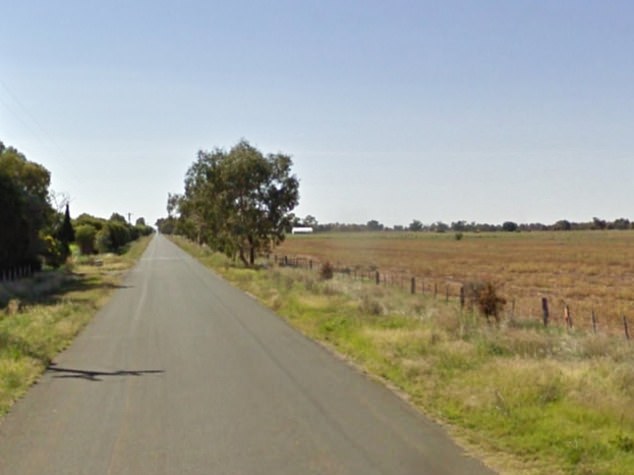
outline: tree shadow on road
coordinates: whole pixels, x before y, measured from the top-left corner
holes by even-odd
[[[160,374],[164,373],[164,370],[127,370],[105,371],[88,370],[69,368],[57,367],[54,363],[48,366],[47,371],[57,373],[53,378],[68,379],[66,378],[82,379],[99,382],[104,380],[101,378],[108,377],[124,376],[126,377],[131,376],[136,377],[151,374]]]
[[[105,289],[114,290],[131,288],[130,286],[108,281],[96,275],[89,275],[81,273],[58,270],[40,271],[31,277],[11,282],[0,282],[0,308],[6,306],[10,299],[17,298],[22,305],[55,305],[68,298],[68,294],[75,293],[73,300],[88,300],[95,299],[94,295],[82,295],[91,291]]]

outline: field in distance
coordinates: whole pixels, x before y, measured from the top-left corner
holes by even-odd
[[[572,231],[570,232],[466,233],[459,241],[453,233],[393,232],[325,233],[289,236],[274,252],[279,256],[303,256],[321,262],[330,261],[333,265],[359,271],[374,269],[397,276],[408,285],[409,277],[415,276],[429,290],[436,284],[443,295],[446,287],[455,296],[463,282],[488,280],[493,281],[507,301],[506,311],[510,312],[514,304],[515,315],[521,318],[541,318],[541,297],[549,298],[552,319],[556,322],[563,319],[564,306],[568,304],[575,327],[587,327],[591,326],[591,313],[595,311],[602,332],[621,332],[622,315],[634,320],[634,231]]]

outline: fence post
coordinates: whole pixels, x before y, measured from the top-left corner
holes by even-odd
[[[410,290],[411,294],[415,294],[416,292],[416,281],[415,277],[412,277],[411,280]]]
[[[288,264],[288,256],[285,255],[284,258],[284,265],[287,266]]]
[[[380,283],[380,274],[378,270],[377,270],[375,274],[376,285],[379,285]]]
[[[450,285],[446,284],[446,294],[445,292],[446,299],[446,303],[450,302],[449,301],[449,286]]]
[[[626,317],[624,314],[622,317],[623,321],[625,336],[628,341],[630,340],[630,336],[627,318]]]
[[[543,297],[542,300],[543,323],[545,327],[548,326],[549,316],[549,314],[548,301],[546,297]]]
[[[437,294],[438,290],[437,283],[434,283],[434,298],[437,298]]]
[[[573,326],[571,313],[570,312],[569,305],[566,304],[564,310],[564,319],[566,326],[568,329],[572,329]]]
[[[593,329],[593,333],[596,334],[597,332],[597,322],[596,315],[594,310],[593,308],[591,315],[592,325]]]
[[[461,286],[460,291],[460,305],[463,310],[465,306],[465,291],[464,286]]]

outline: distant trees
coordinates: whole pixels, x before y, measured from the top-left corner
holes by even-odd
[[[518,229],[518,224],[514,222],[510,221],[505,221],[502,226],[502,230],[506,232],[516,232]]]
[[[431,224],[425,224],[418,220],[413,220],[408,226],[396,225],[390,228],[382,225],[376,220],[372,220],[364,224],[348,223],[322,223],[313,228],[318,232],[352,232],[377,231],[379,226],[381,230],[397,232],[406,230],[415,231],[444,233],[451,230],[458,234],[472,232],[476,233],[493,232],[515,232],[560,231],[595,230],[625,230],[634,229],[634,223],[626,218],[618,218],[612,222],[594,217],[592,221],[586,222],[573,222],[566,220],[559,220],[553,224],[533,223],[524,223],[520,224],[512,221],[507,221],[501,224],[493,224],[462,221],[452,222],[450,226],[440,220]],[[302,220],[297,220],[299,226]]]
[[[311,215],[307,215],[304,219],[302,225],[302,226],[315,228],[318,226],[318,222],[316,218],[315,217]]]
[[[414,232],[422,231],[423,229],[423,224],[421,221],[414,219],[409,225],[408,229],[411,231],[416,231]]]
[[[558,220],[553,226],[553,230],[560,231],[570,231],[572,228],[572,224],[567,220]]]
[[[41,165],[30,161],[15,148],[6,146],[0,141],[0,271],[27,266],[38,269],[44,264],[54,267],[58,267],[66,262],[70,254],[70,245],[77,239],[81,252],[86,253],[94,252],[98,242],[102,244],[101,249],[108,252],[117,250],[130,241],[142,235],[150,234],[154,230],[142,221],[131,227],[120,214],[114,213],[109,221],[83,214],[73,222],[68,204],[59,206],[57,195],[49,191],[50,181],[50,172]],[[51,202],[55,203],[57,210],[52,207]]]
[[[430,226],[429,230],[433,232],[441,233],[445,233],[449,230],[449,226],[445,223],[441,221],[437,221]]]
[[[593,217],[593,229],[602,230],[607,228],[607,222],[597,217]]]
[[[366,227],[368,231],[380,231],[384,229],[384,225],[379,222],[376,220],[371,220],[367,222]]]
[[[157,223],[162,233],[173,227],[180,232],[232,257],[238,257],[246,265],[253,265],[257,254],[268,251],[284,239],[285,233],[289,231],[294,218],[291,212],[298,203],[299,195],[299,180],[291,173],[292,161],[290,156],[281,153],[265,155],[244,140],[242,140],[227,152],[218,148],[210,152],[200,151],[196,160],[187,171],[185,179],[185,193],[181,195],[168,195],[168,218]],[[173,214],[177,209],[179,214],[174,227]]]
[[[130,242],[137,239],[142,236],[151,235],[154,231],[151,227],[144,224],[145,222],[144,218],[138,218],[134,226],[128,223],[122,215],[118,213],[113,213],[109,220],[99,218],[86,214],[82,214],[75,220],[76,240],[82,254],[91,254],[95,252],[105,253],[112,252],[119,252]]]

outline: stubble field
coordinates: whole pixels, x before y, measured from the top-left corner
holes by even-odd
[[[623,315],[634,321],[634,232],[622,231],[577,231],[571,232],[494,233],[465,233],[460,241],[453,234],[394,232],[362,233],[331,233],[289,236],[274,252],[279,256],[301,256],[321,263],[329,261],[338,268],[348,268],[353,274],[376,270],[397,285],[409,286],[411,276],[417,277],[417,291],[433,292],[434,286],[443,298],[447,290],[455,298],[464,282],[490,280],[508,301],[504,312],[517,318],[540,320],[542,315],[541,302],[542,296],[548,298],[553,324],[563,324],[564,307],[568,304],[575,328],[590,328],[592,311],[596,315],[599,331],[607,333],[623,333]]]

